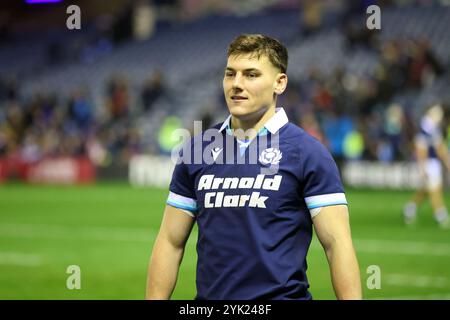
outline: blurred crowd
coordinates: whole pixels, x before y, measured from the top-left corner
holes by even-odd
[[[165,94],[162,74],[157,72],[143,84],[137,98],[132,100],[131,96],[135,93],[124,76],[112,76],[105,85],[104,92],[104,106],[95,106],[88,88],[84,87],[78,88],[72,92],[70,96],[61,96],[54,92],[38,92],[27,99],[21,99],[19,92],[19,84],[13,79],[1,79],[0,86],[0,157],[19,158],[26,162],[35,162],[45,157],[74,156],[88,156],[96,165],[107,165],[112,162],[127,164],[131,156],[136,153],[149,152],[143,149],[142,141],[135,123],[136,117],[150,111],[155,101]],[[132,107],[133,100],[136,105]]]
[[[345,159],[358,159],[377,160],[386,162],[411,159],[413,155],[411,145],[418,128],[418,121],[421,111],[416,107],[392,102],[396,95],[406,92],[419,91],[425,86],[431,84],[437,77],[444,76],[448,77],[448,68],[437,59],[428,42],[422,39],[415,40],[395,39],[375,46],[373,41],[362,41],[362,45],[376,53],[379,59],[373,75],[360,76],[337,67],[330,76],[325,75],[317,69],[311,68],[306,79],[296,83],[290,83],[289,90],[281,100],[280,104],[287,107],[292,118],[302,127],[327,145],[335,157]],[[352,39],[348,41],[350,47],[355,45]],[[448,103],[437,98],[435,102]],[[424,109],[428,106],[420,106]]]
[[[449,77],[449,68],[437,58],[428,42],[423,39],[395,39],[385,42],[379,41],[376,32],[364,32],[356,30],[350,25],[343,25],[343,32],[346,36],[349,53],[358,45],[379,58],[374,74],[358,75],[337,67],[330,75],[312,67],[306,76],[292,78],[302,81],[290,81],[287,92],[280,97],[279,105],[285,107],[292,121],[298,124],[326,145],[338,161],[346,159],[362,159],[384,161],[408,160],[413,157],[411,143],[417,129],[418,111],[410,106],[393,103],[393,97],[403,92],[420,90],[431,83],[438,77]],[[55,92],[36,92],[30,97],[21,96],[20,81],[13,77],[0,77],[0,157],[19,158],[27,162],[34,162],[48,156],[88,156],[97,165],[107,165],[111,163],[127,164],[132,155],[140,153],[157,153],[163,150],[152,147],[136,121],[144,115],[151,115],[158,101],[165,99],[171,100],[172,91],[166,86],[163,72],[157,71],[146,82],[132,87],[124,75],[114,75],[104,85],[103,105],[96,105],[90,95],[89,88],[80,87],[67,96],[62,96]],[[222,111],[223,98],[221,94],[222,102],[208,107],[208,111],[198,115],[198,119],[205,119],[204,128],[216,120],[215,116]],[[156,131],[153,138],[158,139]]]

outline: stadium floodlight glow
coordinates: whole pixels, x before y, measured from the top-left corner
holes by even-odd
[[[24,1],[28,4],[35,4],[52,3],[56,3],[64,1],[62,0],[26,0]]]

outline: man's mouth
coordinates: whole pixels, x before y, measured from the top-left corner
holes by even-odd
[[[235,101],[247,100],[248,98],[242,96],[234,95],[230,97],[232,98],[231,99]]]

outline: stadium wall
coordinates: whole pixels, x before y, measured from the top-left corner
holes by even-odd
[[[133,186],[140,187],[153,187],[166,188],[169,186],[172,173],[175,166],[170,157],[164,156],[139,155],[134,157],[130,160],[129,169],[129,181]]]
[[[87,184],[95,182],[96,176],[96,169],[92,162],[86,157],[48,157],[35,162],[26,162],[19,157],[10,157],[8,158],[0,158],[0,183],[10,180],[20,180],[28,183],[39,184],[72,185],[70,184]]]
[[[371,161],[348,161],[343,164],[341,168],[341,172],[344,183],[347,187],[380,189],[403,190],[408,190],[417,188],[420,184],[420,179],[418,167],[415,162],[405,162],[383,163]],[[167,188],[169,185],[174,165],[170,157],[158,156],[140,155],[132,158],[129,167],[129,181],[133,186],[140,187],[152,187]]]

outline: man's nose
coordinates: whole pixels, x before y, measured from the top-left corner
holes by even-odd
[[[235,76],[232,84],[232,88],[235,89],[241,89],[242,91],[242,77],[243,79],[242,75],[238,74],[235,75],[237,76]]]

